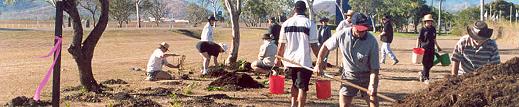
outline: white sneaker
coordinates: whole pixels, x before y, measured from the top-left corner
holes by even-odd
[[[208,74],[207,70],[201,70],[202,74],[203,75],[204,75]]]

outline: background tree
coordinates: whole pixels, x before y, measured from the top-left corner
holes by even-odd
[[[94,0],[81,0],[79,3],[80,6],[86,10],[91,13],[91,15],[93,22],[93,26],[97,25],[96,24],[96,14],[99,10],[98,11],[99,7],[99,2]]]
[[[168,14],[170,9],[168,8],[166,3],[164,1],[160,0],[154,0],[150,3],[152,4],[148,11],[146,12],[150,15],[154,18],[155,18],[155,22],[158,27],[159,25],[159,23],[163,22],[162,19],[163,18],[165,18],[167,14]]]
[[[186,17],[189,21],[191,23],[196,27],[199,23],[207,21],[207,16],[208,18],[210,11],[205,8],[195,3],[189,3],[187,7],[186,8],[186,13],[188,13]]]
[[[113,4],[109,6],[111,15],[110,13],[111,18],[117,21],[118,23],[118,27],[121,28],[123,23],[125,22],[128,23],[129,21],[129,16],[133,14],[135,12],[133,11],[135,7],[133,6],[133,2],[130,0],[110,0],[110,4]]]
[[[246,0],[244,3],[243,12],[242,10],[243,15],[241,15],[241,17],[245,23],[246,26],[249,27],[251,26],[256,27],[261,23],[261,20],[265,20],[267,17],[268,13],[267,11],[269,6],[266,5],[264,1],[266,0]]]
[[[232,42],[231,53],[225,62],[229,65],[235,65],[235,64],[237,60],[239,47],[240,41],[239,23],[239,19],[241,12],[242,5],[241,0],[225,0],[225,4],[231,20],[232,28],[232,35],[233,37]]]

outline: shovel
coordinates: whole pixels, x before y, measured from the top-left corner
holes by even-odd
[[[348,80],[345,80],[339,79],[331,75],[325,74],[321,75],[325,77],[326,77],[335,81],[337,81],[343,83],[347,85],[355,88],[367,93],[369,90],[365,88],[360,86],[347,81]],[[287,62],[304,68],[305,69],[312,71],[313,71],[313,69],[309,67],[304,66],[300,64],[290,60],[277,55],[276,56],[276,57],[281,59],[282,60]],[[399,101],[384,95],[377,93],[377,95],[375,95],[383,99],[393,102],[399,102]],[[323,78],[321,77],[316,77],[319,78]]]

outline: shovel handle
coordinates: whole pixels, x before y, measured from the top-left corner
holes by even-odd
[[[337,81],[343,83],[347,85],[355,88],[367,93],[369,90],[365,88],[358,85],[352,83],[346,80],[339,79],[330,75],[327,75],[325,74],[323,75],[335,81]],[[278,58],[282,60],[298,66],[303,67],[303,68],[311,71],[314,72],[314,70],[312,68],[304,66],[300,64],[290,60],[277,55],[276,54],[276,58]],[[393,102],[399,102],[399,101],[384,95],[377,93],[377,95],[375,95],[383,99]],[[370,94],[369,92],[368,94]]]

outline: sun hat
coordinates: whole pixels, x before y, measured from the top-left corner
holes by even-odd
[[[169,49],[169,44],[165,43],[167,42],[162,42],[161,44],[160,42],[160,47],[162,47],[166,49],[167,52]]]
[[[220,46],[223,50],[223,52],[227,52],[228,47],[227,44],[223,43],[219,43]]]
[[[352,16],[355,12],[352,10],[348,10],[345,14],[345,15],[350,16]]]
[[[494,29],[489,29],[486,23],[482,21],[477,21],[473,24],[475,25],[469,26],[467,27],[467,31],[470,37],[476,40],[484,40],[488,39],[492,36],[493,30]]]
[[[432,14],[427,14],[427,16],[426,14],[422,20],[423,21],[433,21],[434,20],[432,16]]]
[[[215,17],[213,16],[209,16],[208,18],[209,22],[211,20],[217,21]]]

